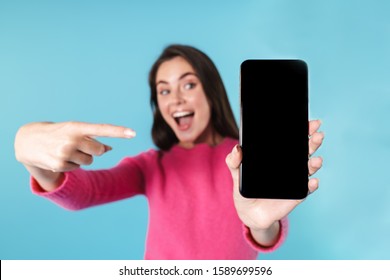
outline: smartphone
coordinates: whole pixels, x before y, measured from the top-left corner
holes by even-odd
[[[240,66],[240,143],[243,154],[240,170],[239,188],[241,195],[247,198],[286,199],[304,199],[308,193],[308,182],[309,178],[308,163],[309,90],[308,83],[308,67],[305,61],[298,59],[249,59],[242,62]]]

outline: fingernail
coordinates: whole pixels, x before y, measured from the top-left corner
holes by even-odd
[[[127,137],[131,137],[131,138],[136,136],[136,132],[133,130],[129,129],[125,129],[124,133]]]
[[[105,145],[104,144],[105,149],[105,152],[111,151],[113,148],[111,146]]]

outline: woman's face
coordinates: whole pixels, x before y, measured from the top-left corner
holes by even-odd
[[[200,81],[192,66],[186,60],[181,57],[177,57],[162,63],[159,68],[156,75],[157,102],[163,118],[172,129],[177,137],[180,145],[186,148],[190,148],[199,143],[203,143],[214,144],[213,131],[210,120],[211,114],[211,109]]]

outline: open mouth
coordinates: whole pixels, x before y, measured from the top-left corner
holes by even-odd
[[[194,112],[186,111],[179,111],[181,112],[176,112],[172,115],[176,122],[180,127],[184,127],[189,126],[191,122],[194,115]]]

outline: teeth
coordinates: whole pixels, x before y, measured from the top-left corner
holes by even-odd
[[[191,112],[185,111],[179,111],[181,112],[177,112],[173,113],[173,117],[176,118],[183,117],[191,114]]]

